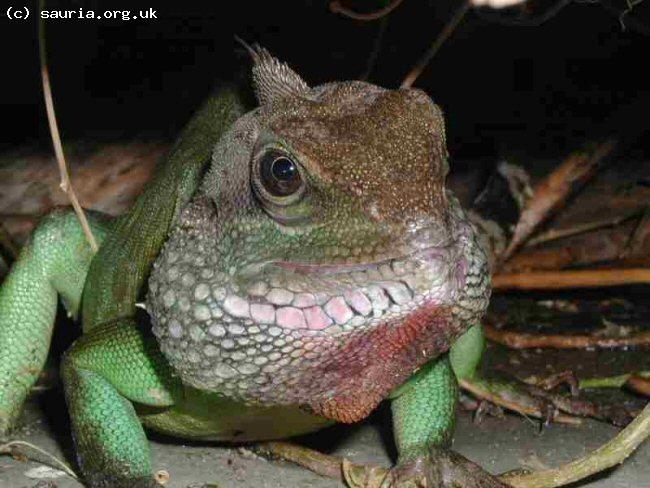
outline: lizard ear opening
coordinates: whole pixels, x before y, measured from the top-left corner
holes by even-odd
[[[289,97],[310,98],[310,88],[304,80],[286,64],[274,57],[264,48],[256,44],[251,47],[240,39],[239,40],[249,52],[253,60],[252,75],[254,89],[260,105],[264,105],[280,98]]]

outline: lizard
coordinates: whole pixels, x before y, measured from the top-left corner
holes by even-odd
[[[459,379],[473,374],[481,356],[483,339],[480,322],[490,298],[490,272],[477,233],[457,199],[445,186],[448,163],[443,112],[424,91],[415,88],[390,90],[362,81],[333,82],[311,87],[294,70],[257,45],[253,50],[252,83],[259,106],[247,112],[236,89],[220,89],[199,108],[128,213],[115,219],[90,211],[88,221],[100,247],[94,254],[73,211],[56,210],[41,220],[0,288],[0,436],[6,437],[19,418],[22,406],[46,360],[59,298],[70,315],[81,322],[82,334],[62,357],[61,373],[79,467],[89,487],[155,487],[145,428],[178,437],[236,443],[285,438],[314,431],[335,423],[354,423],[366,418],[384,399],[390,402],[398,457],[383,486],[497,487],[506,485],[450,449]]]

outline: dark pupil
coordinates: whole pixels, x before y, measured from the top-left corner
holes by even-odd
[[[302,185],[302,180],[298,166],[288,157],[277,152],[268,152],[262,159],[260,163],[260,172],[261,182],[267,191],[272,195],[280,197],[291,195],[300,189]]]
[[[290,160],[284,157],[280,157],[273,162],[272,167],[272,173],[275,178],[280,181],[289,181],[294,178],[297,172],[297,169],[294,163]]]

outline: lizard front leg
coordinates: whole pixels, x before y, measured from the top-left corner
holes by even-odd
[[[398,449],[398,461],[383,483],[383,487],[436,487],[493,488],[506,486],[473,463],[459,455],[447,449],[453,433],[458,389],[457,382],[448,356],[446,355],[426,365],[393,394],[392,405],[394,434]]]
[[[5,436],[17,419],[30,389],[37,379],[42,369],[48,353],[57,307],[57,296],[60,296],[69,314],[76,316],[87,272],[93,255],[76,216],[70,211],[55,211],[43,219],[30,238],[0,289],[0,437]],[[96,215],[89,214],[89,221],[96,239],[102,241],[110,224]]]
[[[149,444],[132,402],[155,407],[166,407],[174,404],[180,393],[181,384],[172,377],[169,367],[159,351],[154,340],[138,329],[137,325],[133,319],[123,319],[94,329],[80,338],[66,355],[62,368],[63,379],[79,464],[86,479],[92,488],[145,488],[158,486],[153,478],[149,455]]]

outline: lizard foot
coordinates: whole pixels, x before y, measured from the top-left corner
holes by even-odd
[[[485,471],[476,464],[453,451],[432,447],[425,454],[398,464],[390,470],[380,488],[504,488],[508,486],[498,479]]]

